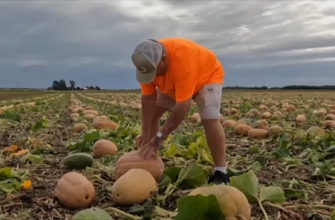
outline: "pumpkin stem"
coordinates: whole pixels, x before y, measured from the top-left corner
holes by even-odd
[[[103,209],[111,215],[116,214],[120,216],[127,218],[125,219],[136,220],[140,220],[141,218],[127,213],[120,210],[116,208],[110,207],[108,207]]]
[[[259,207],[260,207],[264,216],[264,218],[265,220],[269,220],[268,216],[260,200],[258,200]]]

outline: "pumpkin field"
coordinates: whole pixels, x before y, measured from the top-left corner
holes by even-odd
[[[335,99],[334,92],[296,91],[223,91],[221,110],[221,121],[226,134],[227,170],[230,176],[230,186],[213,186],[207,183],[208,176],[213,172],[213,163],[195,103],[183,122],[164,143],[157,158],[143,160],[136,151],[135,139],[141,132],[141,93],[87,92],[40,92],[28,95],[24,92],[15,94],[9,99],[0,91],[0,220],[128,220],[152,219],[173,220],[264,220],[331,220],[335,219]],[[164,123],[170,113],[165,113],[160,123]]]

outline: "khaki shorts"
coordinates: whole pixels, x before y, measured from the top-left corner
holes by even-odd
[[[192,99],[197,103],[201,119],[218,119],[220,116],[220,111],[222,92],[222,84],[206,84],[208,85],[204,85]],[[166,108],[172,111],[176,104],[176,101],[167,95],[162,93],[161,92],[159,88],[157,88],[157,100],[156,105],[161,107]]]

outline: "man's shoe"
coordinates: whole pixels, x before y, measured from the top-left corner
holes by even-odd
[[[230,182],[228,174],[222,172],[218,170],[216,170],[213,175],[209,178],[208,183],[212,183],[216,185],[224,184],[226,185],[230,185]]]

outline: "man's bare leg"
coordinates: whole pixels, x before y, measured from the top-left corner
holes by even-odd
[[[219,119],[205,119],[207,120],[202,120],[202,124],[203,124],[207,141],[209,147],[212,155],[215,167],[226,167],[226,145],[225,134],[222,126]]]
[[[228,185],[230,181],[229,180],[229,176],[227,175],[226,164],[226,144],[225,133],[219,119],[205,119],[207,120],[202,120],[202,123],[204,127],[208,146],[210,150],[212,155],[215,168],[214,167],[215,172],[214,172],[213,176],[210,177],[209,182],[211,182],[215,184],[224,184]]]

